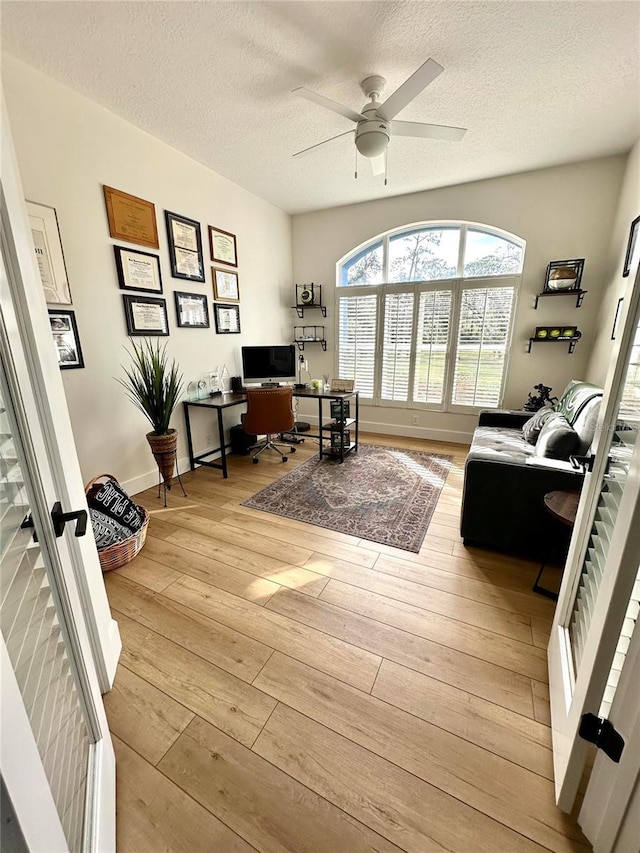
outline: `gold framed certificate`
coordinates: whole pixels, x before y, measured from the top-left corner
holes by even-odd
[[[230,266],[237,266],[237,253],[236,236],[231,233],[209,225],[209,234],[211,258],[212,261],[224,264]]]
[[[155,207],[153,203],[108,186],[103,185],[110,234],[112,238],[153,248],[159,249],[158,235],[155,211]]]
[[[214,298],[217,300],[239,302],[239,284],[238,273],[235,271],[212,268],[214,284]]]

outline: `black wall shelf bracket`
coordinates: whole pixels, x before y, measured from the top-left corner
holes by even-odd
[[[534,310],[538,308],[538,302],[541,297],[556,296],[566,296],[568,295],[576,297],[576,308],[580,308],[583,302],[585,294],[589,291],[580,289],[579,290],[549,291],[542,292],[537,294],[535,299]]]
[[[296,311],[299,318],[303,320],[305,310],[314,309],[320,309],[324,318],[326,318],[327,314],[327,307],[324,305],[296,305],[292,306]]]
[[[296,343],[300,351],[304,351],[305,347],[305,344],[321,344],[323,351],[326,351],[327,345],[327,340],[295,340],[294,342]]]
[[[577,337],[569,339],[565,338],[555,338],[551,339],[547,338],[531,338],[530,336],[527,353],[531,352],[532,343],[568,343],[568,353],[571,354],[574,352],[577,342],[581,339]]]

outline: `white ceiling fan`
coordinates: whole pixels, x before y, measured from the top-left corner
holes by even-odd
[[[388,144],[392,136],[406,136],[453,141],[460,141],[466,132],[466,128],[393,120],[395,116],[444,71],[443,67],[432,59],[428,59],[392,94],[381,104],[379,98],[386,83],[386,79],[378,75],[369,76],[361,82],[361,89],[370,100],[359,112],[303,87],[295,88],[292,93],[333,111],[355,122],[356,128],[337,135],[298,152],[292,156],[298,157],[336,139],[355,133],[355,143],[357,152],[370,159],[374,176],[384,174],[386,170]]]

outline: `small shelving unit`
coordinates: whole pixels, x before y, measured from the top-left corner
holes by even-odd
[[[323,351],[326,351],[327,343],[325,337],[325,326],[294,326],[294,341],[300,351],[304,351],[306,344],[321,344]]]
[[[299,318],[304,320],[304,314],[305,310],[320,310],[325,319],[327,315],[326,306],[322,304],[322,286],[312,283],[308,285],[302,285],[296,284],[296,303],[293,307],[296,311]]]
[[[530,337],[527,353],[531,352],[532,343],[558,344],[563,343],[568,344],[568,353],[571,354],[574,352],[576,344],[580,339],[579,337],[569,338],[540,338]]]
[[[576,298],[576,308],[580,308],[583,302],[585,296],[588,291],[587,290],[577,289],[578,290],[552,291],[545,291],[536,295],[534,310],[538,308],[538,302],[540,298],[552,296],[552,297],[563,296],[571,296]]]

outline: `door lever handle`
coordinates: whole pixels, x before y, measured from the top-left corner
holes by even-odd
[[[61,504],[58,500],[54,505],[51,511],[51,515],[54,531],[57,538],[62,537],[66,522],[76,521],[75,536],[80,537],[86,535],[87,519],[87,513],[85,509],[63,513]]]

